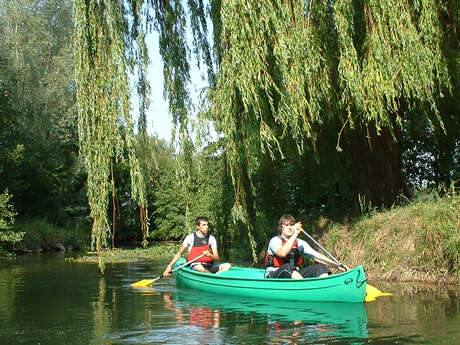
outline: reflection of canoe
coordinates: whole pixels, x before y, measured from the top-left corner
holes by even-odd
[[[333,275],[323,278],[307,278],[302,280],[284,279],[270,279],[264,278],[264,270],[251,268],[235,267],[230,270],[217,275],[198,272],[186,267],[177,270],[174,274],[176,281],[184,286],[208,292],[230,295],[272,299],[276,295],[277,300],[308,301],[351,302],[363,302],[366,294],[366,286],[364,270],[361,266],[357,267],[347,272]],[[186,259],[182,258],[176,263],[176,267],[184,263]]]
[[[344,337],[363,338],[367,338],[368,334],[367,327],[367,317],[366,310],[363,303],[313,302],[300,302],[296,301],[257,299],[245,297],[233,296],[220,296],[195,290],[184,293],[176,293],[174,297],[176,301],[181,303],[181,308],[208,308],[212,310],[218,310],[222,312],[231,313],[255,314],[268,321],[285,322],[295,322],[299,321],[304,324],[315,325],[328,325],[329,335]],[[237,322],[233,316],[233,322]]]

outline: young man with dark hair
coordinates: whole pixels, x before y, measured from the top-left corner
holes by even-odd
[[[279,219],[278,228],[279,235],[272,238],[269,243],[265,262],[267,278],[283,278],[302,279],[308,277],[325,277],[331,273],[327,266],[338,268],[344,270],[348,269],[346,266],[340,267],[334,262],[325,256],[313,249],[306,241],[297,238],[302,229],[300,221],[296,223],[295,218],[291,215],[284,215]],[[303,260],[301,254],[304,254],[318,263],[311,266],[303,267]]]
[[[230,270],[232,266],[230,263],[216,263],[219,259],[217,244],[215,237],[209,234],[209,220],[205,217],[198,217],[195,222],[196,229],[197,231],[186,236],[181,247],[166,268],[163,274],[165,276],[170,275],[173,265],[178,261],[185,249],[188,249],[187,262],[203,254],[204,256],[197,260],[190,265],[192,269],[200,272],[211,273],[215,273],[217,274],[224,271]]]

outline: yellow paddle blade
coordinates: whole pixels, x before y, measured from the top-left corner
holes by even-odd
[[[375,301],[375,299],[378,297],[385,296],[389,296],[392,294],[390,293],[383,292],[373,286],[369,284],[367,284],[366,287],[366,295],[365,300],[366,302]]]
[[[132,284],[131,283],[131,287],[147,287],[153,284],[158,278],[157,279],[153,279],[147,280],[148,279],[141,280]]]
[[[148,296],[157,295],[158,293],[153,287],[149,286],[144,286],[146,287],[136,287],[132,288],[132,292],[140,294],[142,296]]]

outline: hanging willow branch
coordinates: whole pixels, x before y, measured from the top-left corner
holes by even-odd
[[[77,99],[79,110],[79,123],[80,149],[85,161],[88,177],[88,198],[93,220],[92,244],[100,254],[101,247],[106,245],[109,229],[107,214],[109,167],[110,161],[122,158],[122,151],[125,146],[130,164],[132,197],[139,202],[142,232],[145,246],[148,233],[148,213],[143,170],[136,153],[133,131],[133,122],[130,115],[129,82],[128,76],[137,65],[137,91],[140,99],[139,136],[141,144],[137,149],[139,156],[147,160],[147,155],[142,150],[142,142],[146,143],[146,111],[149,105],[148,98],[150,87],[146,77],[146,68],[149,62],[145,41],[146,35],[153,23],[160,36],[160,53],[164,62],[165,94],[169,100],[169,108],[173,118],[175,128],[179,127],[179,134],[184,150],[182,166],[185,167],[188,141],[188,114],[190,110],[190,99],[187,87],[190,80],[188,57],[189,53],[186,36],[186,13],[181,1],[145,0],[75,0],[75,55],[77,90]],[[206,14],[203,0],[188,0],[195,53],[202,56],[209,68],[209,78],[213,74],[210,48],[206,39],[207,33]],[[104,265],[100,259],[101,272]],[[124,126],[123,134],[119,129]]]
[[[99,267],[102,273],[104,269],[100,250],[107,245],[107,239],[110,232],[107,215],[110,171],[110,163],[112,159],[121,159],[124,146],[127,150],[131,168],[132,190],[133,198],[139,202],[141,209],[141,223],[146,224],[147,212],[144,180],[135,153],[133,129],[133,122],[130,115],[130,91],[128,73],[132,69],[133,61],[126,47],[129,33],[126,18],[126,9],[117,1],[92,1],[74,0],[75,18],[75,55],[78,109],[79,113],[78,129],[80,141],[80,153],[84,159],[88,176],[87,193],[93,222],[92,231],[92,243],[99,255]],[[125,127],[123,137],[120,125]]]
[[[340,54],[338,67],[340,86],[342,90],[342,106],[347,108],[351,126],[356,121],[375,124],[378,133],[383,126],[392,129],[391,114],[398,114],[399,102],[402,98],[408,105],[415,100],[429,103],[440,123],[435,103],[435,95],[440,93],[440,87],[449,85],[447,66],[440,49],[442,39],[440,22],[438,16],[440,12],[436,1],[424,0],[411,2],[398,0],[380,1],[365,1],[361,7],[353,6],[347,0],[338,0],[334,6],[334,17],[337,29],[337,41]],[[365,26],[361,27],[355,21],[357,11],[361,12]],[[400,127],[402,120],[398,115],[397,122]],[[358,40],[358,35],[362,35],[363,39]],[[352,109],[357,109],[353,114]]]

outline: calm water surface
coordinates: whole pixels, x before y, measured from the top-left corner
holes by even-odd
[[[0,344],[65,344],[70,345],[99,344],[103,345],[124,344],[368,344],[460,344],[460,302],[458,289],[443,289],[439,294],[428,293],[425,288],[414,285],[392,285],[384,289],[394,294],[374,302],[363,304],[349,303],[293,303],[278,301],[268,301],[206,294],[177,287],[172,278],[165,278],[157,282],[153,288],[141,291],[130,288],[131,283],[144,278],[152,278],[161,274],[167,262],[163,261],[107,266],[104,278],[100,276],[95,266],[91,264],[82,264],[66,261],[64,254],[45,254],[23,257],[10,261],[0,261]]]

